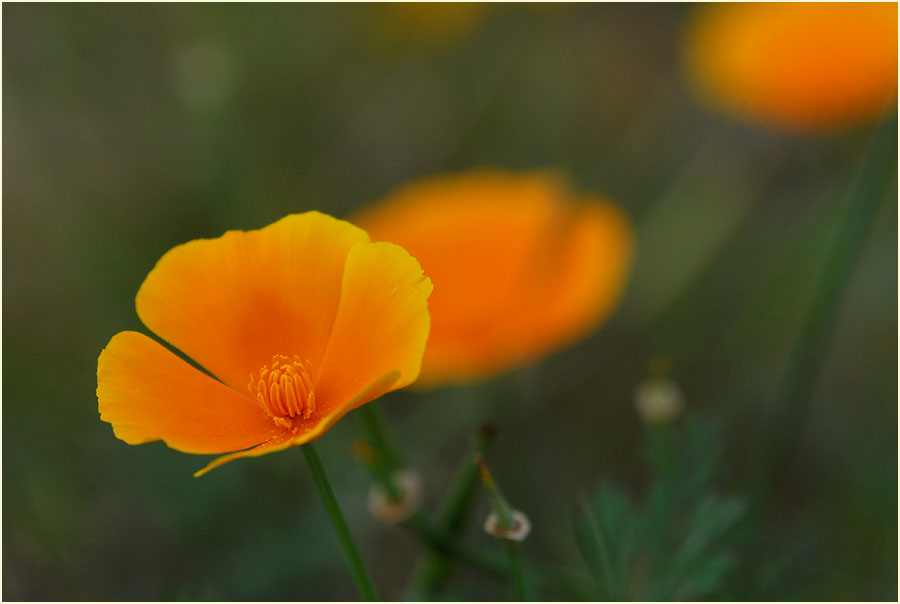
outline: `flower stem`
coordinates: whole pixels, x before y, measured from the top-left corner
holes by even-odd
[[[437,551],[465,562],[474,568],[478,569],[497,579],[506,579],[509,575],[509,563],[495,548],[477,547],[467,543],[458,537],[448,535],[432,525],[419,510],[405,525],[416,534],[419,539]],[[533,562],[528,566],[537,588],[546,587],[562,593],[571,598],[593,601],[595,591],[590,581],[579,572],[567,567],[542,565]]]
[[[439,512],[435,522],[436,528],[448,538],[452,538],[459,534],[468,518],[478,483],[478,468],[472,461],[474,454],[486,455],[495,434],[493,427],[486,423],[479,431],[473,443],[460,464],[449,495]],[[413,576],[412,594],[414,598],[431,599],[439,592],[440,586],[449,574],[451,567],[450,561],[444,553],[432,547],[429,551],[423,552],[417,562]]]
[[[647,426],[648,455],[655,481],[655,486],[650,495],[648,505],[652,523],[652,558],[655,564],[661,563],[669,542],[669,526],[672,515],[676,513],[674,509],[675,501],[674,492],[676,485],[674,450],[672,427],[669,423],[659,423]]]
[[[356,414],[363,437],[373,447],[379,459],[390,472],[404,466],[393,443],[383,415],[374,403],[369,403],[358,408]]]
[[[516,521],[513,516],[513,511],[505,497],[502,493],[493,476],[485,462],[482,455],[476,454],[475,459],[475,463],[478,467],[482,482],[493,510],[497,515],[499,527],[505,530],[511,531],[516,528]]]
[[[609,601],[625,601],[624,597],[619,593],[618,578],[613,568],[612,556],[609,551],[609,544],[593,507],[585,500],[582,505],[584,514],[597,545],[601,575],[598,579],[598,585],[604,597],[603,599]]]
[[[329,482],[320,458],[312,442],[301,447],[327,512],[331,520],[354,579],[361,596],[367,601],[379,601],[378,595],[354,541]]]
[[[393,442],[384,417],[374,403],[370,403],[358,408],[356,415],[363,441],[369,446],[374,454],[366,463],[373,477],[383,490],[389,501],[396,503],[400,501],[401,494],[394,477],[395,472],[403,466],[403,462]]]
[[[778,389],[766,432],[768,448],[760,458],[760,466],[750,478],[757,502],[767,497],[772,481],[782,474],[797,444],[797,436],[804,422],[818,377],[821,371],[844,293],[879,207],[891,182],[897,166],[897,115],[894,114],[877,127],[854,180],[833,241]]]
[[[509,560],[509,573],[513,583],[515,595],[517,601],[527,601],[529,600],[527,587],[525,581],[519,544],[514,541],[505,541],[504,545],[507,551]]]
[[[498,578],[512,576],[518,599],[525,600],[528,593],[523,574],[521,556],[517,543],[510,543],[508,564],[493,552],[466,545],[456,537],[465,522],[478,484],[479,468],[472,460],[474,455],[485,455],[495,436],[493,426],[485,425],[479,431],[458,472],[449,497],[442,508],[434,525],[429,522],[423,511],[419,510],[405,523],[429,549],[418,562],[414,576],[412,594],[415,599],[428,599],[439,591],[439,585],[449,572],[450,557],[461,560]],[[402,460],[388,430],[381,411],[371,403],[356,410],[362,436],[374,449],[376,457],[382,461],[387,472],[402,466]],[[535,570],[537,584],[550,584],[574,597],[590,599],[591,590],[582,577],[565,569]]]

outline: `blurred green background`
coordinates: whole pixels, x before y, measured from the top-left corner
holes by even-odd
[[[347,600],[357,596],[299,450],[234,463],[197,480],[190,476],[208,460],[168,450],[161,442],[133,448],[114,438],[110,426],[99,421],[96,397],[96,357],[113,333],[142,327],[133,309],[136,290],[162,253],[180,242],[265,225],[289,213],[315,209],[342,217],[415,177],[488,165],[510,169],[561,168],[581,190],[605,193],[623,206],[638,227],[638,256],[627,294],[613,320],[581,343],[485,386],[448,388],[427,395],[398,391],[379,401],[408,460],[423,473],[429,507],[437,504],[472,432],[487,418],[500,428],[491,467],[510,499],[533,518],[526,556],[580,565],[569,518],[576,496],[606,477],[640,495],[644,479],[640,425],[631,398],[653,355],[666,355],[692,411],[718,421],[728,441],[724,489],[738,488],[813,287],[868,134],[866,128],[830,137],[803,137],[760,131],[710,114],[693,100],[679,68],[678,47],[688,5],[507,5],[415,13],[378,5],[125,5],[5,4],[3,8],[3,600]],[[897,214],[895,179],[851,279],[796,455],[776,493],[767,539],[772,551],[799,551],[773,599],[896,599],[897,593]],[[318,442],[341,503],[384,598],[401,598],[418,546],[402,529],[375,524],[364,508],[370,478],[349,450],[358,428],[349,416]],[[454,598],[506,599],[507,587],[472,571],[460,572]],[[491,545],[478,526],[487,508],[482,495],[469,534],[474,542]]]

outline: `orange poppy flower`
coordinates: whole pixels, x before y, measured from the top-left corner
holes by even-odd
[[[703,5],[696,12],[688,27],[685,44],[685,60],[698,92],[708,103],[726,112],[753,122],[793,131],[827,131],[878,118],[896,102],[897,92],[898,13],[896,3],[729,3]]]
[[[357,222],[376,240],[395,242],[414,254],[437,287],[430,301],[432,327],[418,384],[479,380],[532,361],[588,333],[611,313],[622,292],[630,262],[633,230],[624,214],[613,203],[591,194],[575,201],[560,177],[549,173],[520,175],[492,170],[429,179],[402,188],[355,217]]]
[[[230,231],[216,239],[195,240],[174,248],[164,255],[144,281],[136,297],[137,314],[149,329],[182,351],[218,379],[208,376],[145,335],[123,331],[112,338],[98,359],[98,397],[101,419],[112,424],[116,437],[132,445],[161,439],[170,447],[186,453],[209,454],[235,452],[216,459],[195,476],[239,457],[263,455],[314,440],[350,410],[417,379],[429,326],[427,299],[433,287],[416,260],[397,245],[371,242],[364,230],[315,211],[286,217],[260,230]]]

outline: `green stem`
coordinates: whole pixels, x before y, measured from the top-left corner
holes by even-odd
[[[363,437],[375,450],[378,457],[389,470],[393,471],[403,466],[402,461],[393,443],[384,418],[379,408],[373,403],[369,403],[358,408],[356,414]]]
[[[612,559],[608,547],[608,541],[592,506],[586,502],[582,505],[585,511],[584,515],[587,520],[594,538],[597,545],[603,583],[599,587],[606,600],[613,601],[619,601],[623,599],[619,594],[618,583],[615,578],[615,573],[613,569]]]
[[[479,480],[479,468],[472,460],[475,454],[487,454],[495,434],[491,426],[484,426],[479,432],[471,448],[462,461],[449,496],[439,513],[436,525],[432,525],[420,509],[406,523],[430,549],[420,560],[415,573],[413,595],[417,598],[434,595],[451,568],[449,557],[457,558],[498,578],[509,577],[512,560],[508,561],[490,551],[466,545],[455,537],[466,521]],[[369,403],[358,409],[357,415],[363,436],[375,450],[377,458],[387,461],[386,465],[393,470],[403,465],[386,427],[386,423],[376,407]],[[590,599],[593,591],[582,577],[566,569],[548,568],[535,573],[538,584],[547,584],[576,598]],[[521,556],[516,550],[517,566],[521,575]]]
[[[379,601],[378,595],[354,541],[329,482],[320,458],[312,442],[301,447],[327,512],[331,520],[341,545],[345,557],[350,567],[351,573],[362,597],[367,601]]]
[[[654,485],[651,491],[649,506],[653,523],[652,538],[652,563],[656,569],[661,564],[669,544],[670,520],[675,511],[675,465],[672,427],[669,422],[647,425],[646,439],[648,439],[650,463],[654,479]]]
[[[506,566],[502,558],[498,556],[492,551],[468,545],[458,538],[447,534],[431,524],[420,510],[407,521],[407,525],[418,537],[422,541],[435,551],[464,561],[472,566],[498,578],[503,578],[506,574]]]
[[[509,562],[493,548],[476,547],[466,543],[457,537],[447,535],[437,528],[431,525],[421,512],[417,512],[406,524],[421,540],[433,549],[447,556],[452,556],[497,579],[506,579],[509,575]],[[589,580],[580,573],[564,567],[542,565],[538,569],[533,562],[529,567],[537,587],[546,586],[575,599],[586,600],[593,600],[595,591]]]
[[[499,488],[490,471],[480,455],[476,459],[481,476],[482,482],[486,492],[493,511],[497,516],[498,527],[506,531],[510,531],[516,529],[516,521],[513,516],[513,510]]]
[[[476,460],[481,476],[482,482],[490,500],[493,513],[496,514],[497,528],[506,531],[514,531],[517,527],[517,522],[513,515],[513,510],[500,490],[489,469],[483,460],[481,455],[477,455]],[[519,601],[524,601],[528,599],[518,542],[500,538],[507,551],[509,559],[509,576],[513,583],[516,596]]]
[[[850,190],[844,214],[837,226],[838,230],[827,257],[777,393],[766,431],[768,448],[760,458],[760,466],[750,477],[756,501],[766,498],[774,480],[785,470],[797,444],[797,437],[805,420],[816,383],[822,368],[843,295],[880,205],[891,182],[897,166],[897,115],[893,114],[876,129]]]
[[[401,499],[401,494],[394,479],[393,473],[387,468],[376,462],[368,465],[372,475],[384,491],[389,501],[393,503],[398,503]]]
[[[517,601],[529,601],[529,597],[524,575],[520,550],[519,543],[512,541],[505,541],[504,545],[507,551],[509,560],[509,575],[513,582],[514,590]]]
[[[475,455],[486,455],[489,450],[493,440],[494,430],[488,426],[484,426],[479,432],[470,450],[463,459],[457,471],[456,478],[450,494],[438,515],[438,525],[443,531],[455,532],[459,531],[466,520],[478,483],[478,468],[472,461]]]
[[[475,454],[485,455],[489,449],[495,432],[489,426],[485,426],[479,432],[473,444],[464,456],[457,470],[450,493],[437,516],[436,527],[442,534],[451,538],[459,533],[467,520],[478,482],[478,468],[472,461]],[[439,587],[450,572],[451,562],[442,551],[433,548],[429,551],[423,552],[416,564],[412,582],[412,596],[417,599],[432,599],[439,592]]]
[[[394,480],[394,472],[402,466],[402,462],[396,448],[393,444],[383,416],[373,402],[358,408],[356,415],[363,440],[374,450],[374,458],[365,462],[374,479],[379,483],[390,501],[395,503],[401,500],[401,494]]]

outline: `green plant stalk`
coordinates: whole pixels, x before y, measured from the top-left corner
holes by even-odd
[[[512,541],[506,540],[503,545],[507,551],[509,563],[509,575],[513,582],[515,596],[517,601],[528,601],[530,600],[524,574],[519,543]]]
[[[465,522],[477,488],[479,475],[477,466],[471,461],[477,455],[486,456],[492,444],[494,433],[490,428],[485,427],[479,431],[469,453],[466,454],[457,471],[457,477],[454,483],[449,496],[438,515],[438,526],[446,531],[458,531]]]
[[[498,556],[494,551],[469,545],[457,537],[446,534],[437,527],[431,524],[420,510],[406,522],[406,526],[412,530],[422,542],[435,551],[462,560],[496,578],[506,577],[507,569],[502,556]]]
[[[605,585],[599,586],[607,600],[615,601],[619,601],[623,599],[619,589],[619,583],[616,579],[616,575],[613,569],[611,556],[609,551],[607,539],[592,506],[585,499],[584,508],[584,515],[588,522],[592,533],[598,546],[598,553],[600,561],[601,571]]]
[[[805,420],[816,383],[820,374],[845,290],[881,203],[885,196],[897,166],[897,117],[896,113],[877,127],[851,187],[845,209],[796,341],[780,383],[765,432],[767,447],[759,459],[759,466],[750,476],[752,493],[757,502],[764,500],[775,482],[785,470],[797,444],[797,437]]]
[[[516,521],[513,516],[511,507],[490,474],[486,469],[486,466],[482,466],[482,478],[487,492],[491,507],[497,515],[498,523],[499,527],[504,530],[512,530],[516,528]]]
[[[390,502],[395,503],[399,502],[401,498],[401,493],[394,480],[392,470],[377,458],[370,460],[366,460],[365,464],[371,475],[376,482],[383,490]]]
[[[678,513],[675,508],[679,502],[675,499],[675,452],[673,428],[670,422],[647,425],[645,433],[649,448],[649,459],[655,483],[654,496],[649,506],[653,524],[653,533],[651,543],[651,562],[654,574],[660,572],[670,540],[670,521],[673,515]],[[651,595],[651,599],[657,599],[658,593],[656,597]],[[666,596],[659,596],[661,600]]]
[[[396,503],[401,499],[401,494],[393,478],[395,471],[402,467],[402,461],[393,443],[384,418],[379,409],[373,402],[358,408],[356,415],[363,440],[374,450],[374,459],[366,461],[366,465],[373,477],[385,492],[389,501]]]
[[[463,561],[493,577],[501,580],[509,578],[509,564],[507,559],[493,548],[485,548],[473,546],[456,537],[449,536],[430,524],[421,512],[417,512],[406,524],[421,540],[434,550]],[[566,567],[548,566],[537,567],[533,563],[528,566],[537,587],[546,586],[573,598],[591,601],[594,597],[595,591],[590,582],[583,574]]]
[[[478,467],[471,461],[476,454],[487,455],[493,440],[494,432],[488,427],[484,427],[478,433],[472,445],[465,455],[457,470],[450,493],[437,516],[436,528],[449,538],[459,534],[469,515],[478,483]],[[451,562],[443,552],[432,547],[429,551],[423,552],[417,561],[412,580],[412,593],[416,598],[431,599],[439,590],[439,586],[446,580],[451,568]]]
[[[354,579],[361,596],[367,601],[379,601],[375,587],[360,555],[329,482],[320,458],[312,442],[301,447],[326,510],[331,520]]]
[[[497,526],[504,531],[514,531],[517,527],[517,522],[513,515],[513,510],[502,493],[487,465],[480,454],[476,454],[475,461],[479,469],[481,479],[497,521]],[[495,534],[507,551],[509,564],[509,577],[512,582],[516,596],[519,601],[524,601],[528,599],[524,573],[518,543]]]
[[[495,433],[488,427],[484,427],[479,432],[471,449],[465,457],[458,471],[451,493],[440,512],[437,526],[432,526],[420,509],[405,523],[431,550],[424,555],[414,577],[415,595],[432,595],[449,572],[450,564],[448,556],[452,556],[499,578],[509,577],[511,568],[518,568],[521,575],[521,556],[516,547],[514,566],[512,559],[506,561],[490,552],[465,545],[454,537],[465,523],[479,479],[479,467],[471,461],[474,455],[485,455],[490,447]],[[365,439],[375,450],[376,456],[393,470],[403,464],[379,411],[370,404],[359,408],[358,419]],[[590,599],[592,591],[583,579],[566,569],[547,570],[538,574],[538,583],[552,585],[559,590],[583,599]],[[523,577],[519,577],[522,589],[526,589]],[[519,583],[515,586],[519,594]]]
[[[439,591],[439,586],[446,578],[451,567],[447,549],[435,546],[436,541],[448,542],[447,536],[458,533],[465,521],[473,500],[478,481],[478,468],[472,461],[472,455],[486,453],[493,438],[493,430],[481,429],[472,449],[465,457],[450,495],[439,515],[438,527],[433,529],[420,509],[407,523],[430,549],[420,559],[413,576],[413,596],[418,599],[429,599]],[[399,500],[399,492],[391,479],[392,472],[403,464],[381,413],[373,404],[367,404],[357,410],[357,417],[363,438],[372,446],[376,459],[368,467],[389,496],[396,496]],[[470,550],[456,548],[454,552],[475,565],[492,569],[496,574],[505,575],[505,570],[502,560],[491,559]],[[430,539],[423,538],[424,531],[431,535]]]
[[[358,408],[356,414],[359,426],[364,438],[374,449],[379,460],[392,472],[404,466],[387,428],[387,424],[379,407],[373,403],[369,403]]]

